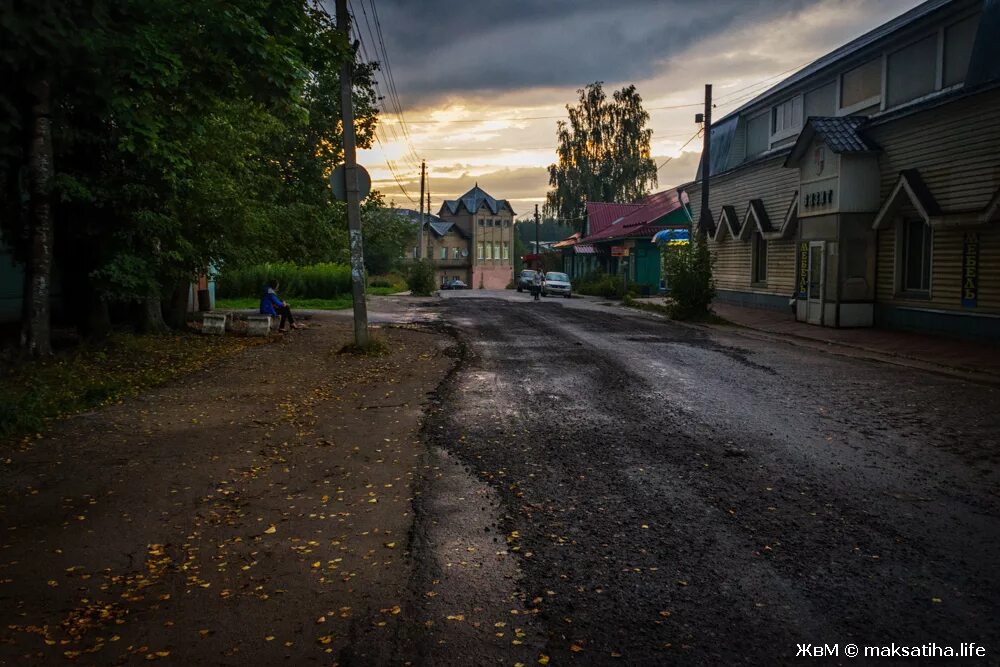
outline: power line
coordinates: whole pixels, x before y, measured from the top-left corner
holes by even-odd
[[[683,149],[702,134],[703,130],[699,129],[691,137],[679,150],[678,155],[683,154]],[[661,169],[668,163],[678,156],[670,156],[660,164],[657,168],[657,172]]]
[[[566,118],[565,114],[562,115],[548,116],[499,117],[493,118],[463,119],[425,119],[409,120],[409,124],[424,123],[478,123],[483,122],[506,121],[541,120],[560,119]],[[702,106],[702,103],[656,107],[652,107],[645,110],[648,111],[689,108]]]

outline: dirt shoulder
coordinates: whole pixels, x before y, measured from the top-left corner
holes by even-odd
[[[419,431],[427,398],[452,366],[449,337],[411,329],[387,330],[391,353],[378,359],[335,354],[350,337],[349,322],[316,316],[313,326],[111,408],[66,420],[44,438],[0,460],[0,664],[123,664],[162,660],[169,664],[384,663],[403,659],[394,655],[412,568],[407,549],[412,521],[413,487],[426,462]]]

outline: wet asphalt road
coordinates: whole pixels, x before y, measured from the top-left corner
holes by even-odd
[[[795,662],[798,644],[839,645],[838,662],[860,664],[844,657],[845,646],[974,642],[987,648],[986,664],[1000,664],[1000,473],[1000,390],[920,371],[691,328],[559,299],[536,303],[509,293],[503,299],[466,295],[442,300],[442,318],[456,328],[467,350],[464,361],[440,393],[441,405],[424,428],[440,474],[430,476],[421,495],[413,541],[424,575],[414,583],[414,605],[419,611],[454,614],[474,629],[439,623],[411,637],[410,656],[432,664],[532,664],[543,654],[554,664],[782,664]],[[490,552],[467,577],[449,553],[475,550]]]

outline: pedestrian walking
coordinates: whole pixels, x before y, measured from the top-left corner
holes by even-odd
[[[536,301],[540,300],[540,296],[542,288],[542,281],[543,275],[541,270],[536,270],[533,279],[532,291],[534,295],[534,300]]]

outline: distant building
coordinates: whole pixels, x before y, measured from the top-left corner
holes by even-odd
[[[508,201],[494,198],[477,185],[458,199],[444,201],[439,212],[440,223],[431,225],[431,234],[424,236],[433,237],[433,252],[443,277],[458,275],[473,289],[504,289],[513,279],[513,245],[514,233],[513,222],[514,212]],[[455,258],[452,253],[462,248],[462,257]]]
[[[821,58],[712,124],[710,210],[702,217],[700,180],[682,187],[714,255],[718,299],[751,306],[786,310],[792,303],[798,320],[828,327],[886,326],[1000,339],[1000,2],[993,0],[930,0]]]
[[[643,293],[653,293],[659,290],[664,280],[661,251],[652,241],[657,233],[673,229],[687,229],[691,222],[686,196],[675,188],[649,195],[634,203],[618,203],[586,202],[585,232],[575,234],[554,245],[563,254],[563,270],[575,279],[597,270],[622,277],[624,282],[634,285]]]

